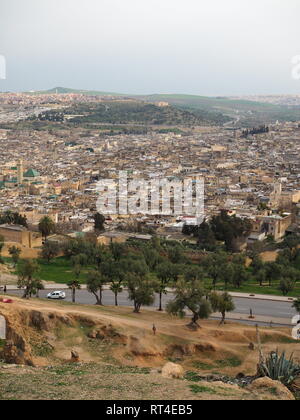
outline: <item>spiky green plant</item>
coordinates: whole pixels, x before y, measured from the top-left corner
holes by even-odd
[[[278,350],[275,352],[271,352],[267,358],[266,358],[265,362],[260,364],[260,368],[262,373],[266,376],[274,380],[277,380],[283,383],[284,385],[289,386],[293,383],[297,376],[300,375],[300,366],[294,363],[293,354],[291,355],[289,359],[286,359],[286,353],[284,352],[280,355]]]

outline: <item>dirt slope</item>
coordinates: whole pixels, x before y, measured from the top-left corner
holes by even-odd
[[[37,390],[33,391],[35,378],[42,378],[46,368],[50,365],[60,369],[65,369],[71,357],[71,350],[78,354],[83,366],[81,370],[87,370],[86,377],[92,383],[104,375],[103,369],[124,369],[129,381],[133,379],[130,369],[137,369],[133,378],[157,384],[157,388],[151,385],[152,398],[166,398],[162,392],[166,380],[176,386],[177,398],[213,398],[220,399],[225,396],[232,399],[266,398],[263,391],[246,391],[235,386],[230,394],[230,385],[220,384],[193,384],[189,381],[169,380],[161,377],[160,371],[166,362],[171,361],[182,365],[185,372],[206,375],[210,374],[234,376],[241,372],[254,376],[258,358],[257,351],[249,348],[250,343],[255,343],[255,330],[251,326],[229,323],[221,328],[216,321],[202,321],[202,328],[194,333],[186,327],[186,321],[153,311],[143,310],[142,314],[133,314],[130,308],[95,307],[82,305],[73,305],[63,302],[50,302],[38,300],[24,301],[16,298],[12,305],[0,303],[0,313],[7,321],[7,339],[0,349],[0,358],[10,363],[32,366],[23,369],[31,374],[33,395],[37,392],[37,398],[42,397]],[[300,361],[299,343],[291,342],[289,329],[260,329],[265,352],[278,348],[289,353],[294,351],[295,357]],[[4,367],[7,378],[15,378],[21,389],[23,381],[23,370]],[[56,379],[51,371],[46,371],[45,386],[51,388]],[[72,396],[72,383],[64,380],[74,375],[67,370],[61,379],[69,388],[68,395]],[[107,375],[107,387],[113,387],[111,375]],[[134,386],[137,398],[144,398],[141,392]],[[139,369],[150,368],[146,378],[140,379],[146,374]],[[152,331],[153,322],[158,329],[155,337]],[[90,398],[99,398],[99,393],[93,392]],[[118,384],[121,378],[116,374],[115,379]],[[5,386],[9,395],[9,380]],[[125,398],[125,394],[120,393],[119,398]],[[94,366],[91,372],[86,366]],[[0,385],[3,377],[0,370]],[[119,383],[118,391],[123,388]],[[114,394],[107,393],[107,398]]]

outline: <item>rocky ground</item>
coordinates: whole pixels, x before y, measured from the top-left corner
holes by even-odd
[[[99,363],[97,364],[68,364],[43,368],[36,368],[11,365],[0,365],[0,400],[111,400],[253,400],[294,400],[293,395],[282,384],[266,379],[261,379],[253,382],[251,386],[244,388],[234,385],[225,384],[221,382],[210,382],[206,381],[196,382],[186,377],[180,379],[164,378],[159,371],[152,369],[125,367]]]

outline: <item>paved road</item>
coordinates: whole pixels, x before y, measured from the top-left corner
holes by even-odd
[[[236,308],[234,312],[240,314],[250,314],[250,309],[252,309],[255,316],[267,316],[272,318],[291,319],[296,313],[291,303],[262,300],[258,300],[249,298],[234,298]],[[85,290],[76,291],[76,302],[82,304],[95,304],[95,297]],[[103,293],[103,304],[109,306],[114,306],[114,296],[111,291],[105,290]],[[128,301],[128,292],[124,292],[118,295],[119,306],[132,306],[132,302]],[[172,294],[171,293],[163,296],[163,303],[165,306],[167,302],[172,299]],[[23,291],[17,290],[10,290],[8,294],[13,295],[22,296]],[[66,296],[66,301],[71,302],[71,290],[65,290]],[[44,299],[50,290],[40,292],[40,297]],[[157,296],[153,306],[158,307],[158,298]]]

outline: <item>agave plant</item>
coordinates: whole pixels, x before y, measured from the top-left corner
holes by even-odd
[[[289,359],[286,359],[286,355],[284,351],[280,356],[278,349],[276,352],[271,352],[264,362],[265,363],[260,363],[260,369],[263,374],[268,377],[274,380],[277,380],[283,383],[284,385],[289,386],[294,382],[298,375],[300,375],[300,366],[294,363],[293,354],[291,355]]]

